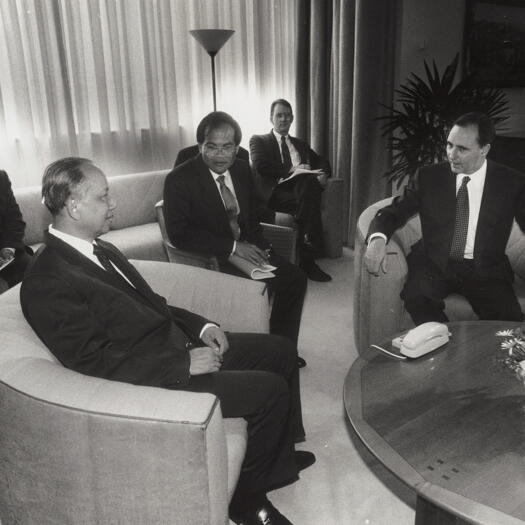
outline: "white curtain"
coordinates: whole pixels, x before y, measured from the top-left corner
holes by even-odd
[[[235,33],[216,57],[217,107],[232,114],[241,124],[245,147],[252,133],[263,133],[270,129],[269,106],[273,98],[286,97],[294,104],[295,74],[295,35],[294,24],[295,0],[0,0],[0,169],[5,169],[16,187],[39,184],[44,167],[56,158],[73,155],[91,158],[109,175],[171,167],[179,148],[195,143],[195,128],[200,119],[213,108],[210,58],[188,30],[209,28],[234,29]]]

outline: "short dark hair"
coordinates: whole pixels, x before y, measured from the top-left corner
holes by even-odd
[[[492,143],[495,137],[495,128],[491,119],[485,113],[477,112],[471,112],[463,115],[456,119],[453,124],[460,127],[476,126],[478,131],[478,136],[477,138],[479,146],[483,147],[484,146]]]
[[[242,139],[242,133],[239,123],[230,115],[221,111],[214,111],[205,116],[198,125],[196,132],[196,137],[198,144],[203,144],[208,133],[223,126],[228,125],[234,129],[234,137],[235,145],[239,145]]]
[[[79,157],[67,157],[56,161],[48,165],[44,172],[42,183],[42,192],[43,202],[54,217],[56,216],[65,205],[68,198],[74,193],[85,178],[82,167],[86,165],[93,165],[92,161],[88,159]]]
[[[274,115],[273,114],[274,109],[277,104],[280,104],[285,106],[289,108],[292,113],[293,113],[293,110],[291,104],[286,100],[281,98],[273,101],[271,105],[270,116]]]

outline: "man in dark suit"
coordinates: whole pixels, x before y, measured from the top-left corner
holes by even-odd
[[[44,175],[42,192],[45,204],[52,213],[53,223],[46,235],[45,247],[37,253],[22,285],[20,297],[24,315],[37,334],[64,366],[88,375],[140,385],[213,393],[219,397],[224,417],[244,417],[248,423],[248,443],[246,457],[230,510],[231,517],[238,523],[259,524],[261,510],[269,514],[272,523],[290,524],[266,499],[266,491],[273,486],[297,480],[298,470],[316,460],[311,453],[294,451],[293,444],[298,427],[302,428],[298,392],[293,386],[293,378],[297,377],[296,350],[286,338],[257,334],[226,334],[215,324],[194,313],[167,305],[165,299],[154,292],[116,247],[96,237],[108,230],[116,205],[109,195],[107,181],[103,173],[87,159],[66,158],[49,165]]]
[[[386,271],[386,243],[396,229],[402,226],[414,214],[419,213],[423,238],[413,246],[408,258],[408,278],[401,295],[407,310],[416,324],[431,321],[445,322],[444,297],[454,292],[464,295],[480,319],[523,321],[523,316],[513,288],[513,273],[505,251],[514,218],[525,231],[525,177],[516,171],[486,159],[495,135],[494,127],[488,116],[478,113],[469,113],[457,119],[448,136],[446,147],[448,162],[421,168],[405,189],[403,195],[394,199],[392,204],[378,211],[369,229],[365,263],[370,273],[378,275],[380,270]]]
[[[282,98],[272,102],[270,116],[273,127],[272,131],[265,135],[253,135],[250,140],[250,154],[255,171],[259,176],[263,194],[268,200],[268,205],[272,210],[293,215],[298,223],[300,265],[310,279],[321,282],[331,281],[331,277],[319,268],[314,259],[323,254],[323,231],[321,219],[321,194],[326,185],[327,178],[331,176],[331,168],[329,162],[320,156],[305,142],[288,134],[293,120],[291,104]]]
[[[7,283],[10,288],[22,280],[25,269],[30,259],[31,250],[25,246],[23,241],[25,229],[25,225],[18,205],[14,196],[9,178],[6,172],[0,170],[0,267],[4,266],[0,271],[0,279]]]
[[[285,336],[297,344],[302,310],[307,281],[301,269],[273,253],[269,244],[262,235],[262,229],[256,215],[256,197],[249,165],[235,156],[242,136],[238,123],[228,114],[221,112],[212,112],[203,119],[196,130],[201,154],[180,165],[167,175],[164,188],[164,209],[166,228],[171,241],[179,248],[217,257],[221,271],[245,277],[229,260],[231,255],[236,255],[258,265],[269,263],[277,267],[274,278],[265,280],[274,296],[269,332]]]

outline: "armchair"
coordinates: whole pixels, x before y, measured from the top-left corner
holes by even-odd
[[[22,316],[18,285],[0,296],[3,340],[0,351],[0,520],[5,525],[16,523],[116,523],[137,524],[152,523],[224,525],[228,523],[228,503],[236,484],[246,445],[246,425],[243,419],[222,419],[219,401],[212,395],[138,386],[86,376],[64,368],[38,339]],[[196,311],[218,322],[226,330],[268,332],[269,305],[263,294],[264,284],[188,266],[150,261],[132,261],[154,290],[167,297],[168,302]]]
[[[387,272],[376,277],[369,274],[364,266],[363,257],[366,248],[365,241],[370,223],[378,210],[390,203],[392,199],[388,198],[375,203],[363,211],[358,220],[355,239],[354,264],[355,287],[353,304],[354,334],[357,351],[362,352],[372,343],[378,343],[398,332],[414,326],[404,307],[400,295],[405,282],[408,269],[406,259],[412,245],[421,238],[421,228],[419,216],[414,216],[392,236],[387,246]],[[515,273],[515,289],[522,308],[525,312],[525,236],[516,224],[513,225],[506,252]],[[477,318],[465,298],[453,293],[445,301],[445,312],[450,320],[473,320]]]
[[[159,225],[161,231],[163,242],[169,261],[201,267],[219,271],[219,265],[216,257],[204,255],[179,249],[172,244],[167,234],[163,210],[163,200],[156,203],[155,208]],[[263,230],[263,234],[267,241],[270,242],[275,252],[291,262],[295,262],[296,258],[296,242],[297,234],[296,230],[290,227],[261,223]]]

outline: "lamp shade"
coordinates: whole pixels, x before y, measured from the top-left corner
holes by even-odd
[[[214,57],[234,32],[234,30],[212,29],[197,29],[195,30],[189,30],[190,34],[203,46],[210,56]]]

